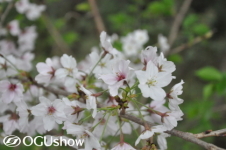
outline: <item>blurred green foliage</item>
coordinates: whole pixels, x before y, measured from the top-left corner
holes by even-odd
[[[226,88],[226,75],[225,71],[226,61],[225,41],[226,25],[226,17],[225,0],[211,1],[200,0],[198,1],[193,1],[189,10],[183,21],[177,40],[171,47],[174,48],[183,44],[192,41],[196,37],[205,35],[209,31],[214,29],[216,32],[211,40],[205,41],[186,49],[180,53],[169,55],[168,59],[176,63],[177,69],[174,74],[177,77],[173,83],[178,83],[181,78],[185,81],[184,88],[184,92],[180,97],[185,100],[181,107],[184,114],[184,120],[178,123],[177,129],[184,131],[196,133],[202,132],[210,129],[215,130],[225,128],[226,111],[223,106],[225,106]],[[148,31],[150,39],[147,45],[156,45],[157,41],[157,37],[160,32],[167,37],[174,19],[182,3],[180,0],[127,0],[123,1],[119,0],[98,0],[97,4],[108,34],[116,33],[120,36],[124,36],[129,33],[137,29],[144,29]],[[48,0],[44,1],[36,0],[32,2],[40,3],[44,3],[48,6],[45,14],[51,23],[61,35],[61,39],[69,46],[71,53],[78,61],[83,59],[90,51],[91,47],[99,45],[99,37],[88,1],[80,0],[67,0],[67,3],[63,0]],[[48,29],[45,21],[41,18],[36,21],[29,21],[22,14],[18,14],[13,9],[9,14],[5,22],[15,19],[20,20],[20,24],[21,28],[31,25],[36,24],[39,35],[36,45],[35,51],[36,57],[34,65],[38,62],[43,61],[47,58],[55,55],[60,56],[64,53],[54,40],[54,36],[50,34],[50,30]],[[176,137],[171,137],[167,139],[169,148],[167,149],[182,150],[200,150],[199,146],[185,141]],[[225,138],[208,138],[204,140],[220,146],[226,148]],[[55,148],[31,147],[20,147],[20,149],[53,149]],[[119,50],[123,49],[121,43],[117,41],[113,46]],[[0,12],[3,12],[6,4],[0,5]],[[0,144],[0,149],[10,149]],[[133,143],[136,138],[134,137],[129,142]]]

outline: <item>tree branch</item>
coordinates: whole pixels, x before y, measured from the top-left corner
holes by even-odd
[[[193,40],[191,41],[193,42],[186,43],[179,46],[170,50],[169,49],[169,53],[166,53],[166,55],[178,53],[186,49],[191,47],[196,44],[202,42],[204,40],[211,38],[214,32],[212,31],[209,32],[202,36],[197,37]]]
[[[172,46],[177,37],[179,30],[181,24],[185,15],[189,8],[192,1],[193,0],[184,0],[184,4],[183,2],[182,6],[176,16],[171,29],[170,32],[168,39],[169,41],[169,45]]]
[[[203,132],[202,133],[194,134],[195,137],[200,139],[201,138],[207,137],[218,136],[226,136],[226,129],[220,129],[222,130],[210,131],[212,130]]]
[[[196,137],[194,134],[180,131],[173,129],[170,131],[166,131],[166,133],[179,137],[185,140],[196,144],[202,147],[203,147],[208,150],[225,150],[214,145],[201,140],[197,138]],[[148,125],[152,126],[154,125],[149,122],[146,122],[145,123],[140,119],[134,116],[126,114],[125,115],[119,114],[121,115],[119,116],[132,121],[143,126],[147,123]]]
[[[54,40],[56,44],[62,52],[63,53],[71,54],[72,52],[70,48],[65,42],[62,38],[62,37],[56,28],[52,23],[47,16],[43,14],[42,17],[44,23],[47,29],[51,36]]]
[[[96,1],[94,0],[88,0],[91,7],[92,12],[95,22],[99,35],[102,31],[106,31],[103,21],[99,12],[98,8],[96,4]]]
[[[6,17],[14,5],[14,4],[13,0],[12,2],[9,2],[9,3],[3,14],[1,15],[0,22],[0,26],[1,28]]]

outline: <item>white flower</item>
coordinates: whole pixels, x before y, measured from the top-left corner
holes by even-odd
[[[161,34],[159,34],[158,37],[158,41],[160,48],[160,50],[164,53],[165,53],[169,50],[170,46],[168,43],[168,41],[166,37]]]
[[[163,117],[163,125],[167,128],[165,129],[170,130],[177,126],[177,119],[173,116],[174,115],[170,113],[166,113],[166,116]]]
[[[112,59],[111,58],[112,56],[108,54],[105,54],[107,55],[103,58],[101,60],[93,71],[93,72],[97,78],[99,76],[102,74],[105,74],[110,72],[111,71],[111,67],[113,63]],[[95,67],[94,66],[98,59],[99,61],[100,57],[100,54],[99,54],[95,51],[94,51],[89,55],[92,63],[92,67],[91,68]]]
[[[146,97],[150,97],[155,100],[161,100],[165,98],[166,94],[164,90],[161,88],[167,86],[171,81],[173,77],[171,76],[173,75],[161,72],[158,72],[158,68],[154,65],[152,61],[149,61],[146,68],[146,71],[142,71],[140,70],[135,72],[137,77],[139,81],[139,85],[138,86],[141,90],[143,96]]]
[[[14,69],[16,68],[12,66],[13,63],[14,65],[16,61],[15,57],[11,56],[13,55],[9,55],[5,57],[12,63],[7,62],[4,58],[0,57],[0,78],[7,78],[5,77],[16,75],[18,73],[16,69]]]
[[[43,5],[30,4],[28,9],[27,10],[26,15],[29,20],[35,20],[40,17],[42,11],[43,11],[47,8],[45,7],[47,6]]]
[[[115,147],[114,147],[110,150],[136,150],[136,149],[132,147],[132,146],[127,143],[123,142],[118,143]]]
[[[175,71],[176,69],[175,64],[173,62],[165,60],[167,59],[163,57],[165,56],[164,55],[162,52],[158,58],[158,61],[157,66],[159,70],[159,72],[171,73]]]
[[[86,89],[82,86],[80,86],[80,90],[84,92],[86,94],[85,98],[86,96],[86,107],[88,110],[93,109],[92,117],[94,118],[96,116],[97,112],[97,110],[96,97],[92,95],[94,93],[92,93],[88,90]]]
[[[65,54],[60,58],[61,65],[64,67],[62,68],[57,69],[55,73],[56,79],[62,79],[66,88],[68,92],[77,92],[76,86],[77,80],[84,74],[80,72],[78,72],[76,60],[71,56],[69,56]]]
[[[134,34],[135,41],[141,45],[144,45],[149,39],[148,35],[147,30],[136,30],[135,29]]]
[[[23,96],[23,90],[24,92],[23,85],[20,83],[16,83],[10,82],[6,80],[2,80],[1,82],[0,80],[0,90],[2,94],[1,96],[1,100],[5,103],[8,103],[6,104],[13,102],[11,101],[16,102],[22,101],[21,100]]]
[[[105,115],[105,116],[104,118],[104,114],[103,112],[99,112],[95,117],[95,122],[94,120],[93,125],[94,127],[97,123],[98,124],[93,131],[93,133],[96,137],[100,138],[101,137],[103,132],[104,132],[103,138],[104,137],[111,135],[115,135],[116,131],[117,133],[118,127],[117,120],[116,116],[110,116],[109,118],[109,114]]]
[[[100,35],[100,39],[101,45],[104,51],[106,52],[114,55],[118,53],[118,51],[114,48],[113,47],[109,39],[108,38],[107,33],[104,31],[102,31]]]
[[[86,105],[85,104],[80,102],[76,100],[71,101],[67,98],[62,98],[62,100],[65,104],[66,106],[64,110],[64,111],[67,116],[67,121],[71,122],[71,123],[75,122],[79,122],[77,121],[80,120],[83,116],[84,118],[84,112],[80,112],[85,108],[86,108]]]
[[[166,137],[169,137],[170,135],[166,133],[161,133],[161,134],[157,136],[157,139],[158,145],[160,149],[161,150],[166,150],[167,148],[167,144]]]
[[[68,130],[67,131],[67,134],[71,134],[75,135],[81,139],[85,139],[85,150],[92,150],[94,148],[98,150],[101,150],[101,146],[98,140],[90,131],[86,130],[86,128],[84,126],[72,124],[71,123],[67,123],[66,125],[65,123],[64,129]]]
[[[20,13],[22,14],[26,12],[28,9],[30,5],[29,1],[27,0],[19,0],[21,1],[17,1],[15,4],[16,10]]]
[[[19,69],[23,70],[28,72],[31,71],[32,67],[33,69],[32,62],[32,61],[34,58],[35,57],[33,53],[29,52],[24,53],[22,56],[19,57],[21,58],[17,59],[16,67]]]
[[[19,116],[18,124],[20,128],[19,127],[20,131],[20,132],[24,133],[26,132],[29,125],[28,120],[28,116],[29,114],[28,109],[29,111],[27,104],[23,101],[16,103],[17,107],[16,111],[18,112]]]
[[[0,46],[1,54],[6,55],[4,56],[9,55],[11,54],[11,55],[16,53],[17,52],[16,47],[14,42],[7,40],[1,40],[0,42]],[[3,59],[2,57],[1,59]]]
[[[172,108],[176,108],[179,104],[183,103],[183,100],[179,98],[178,99],[178,95],[181,95],[183,91],[182,90],[183,86],[181,85],[184,83],[182,79],[181,82],[173,86],[168,96],[169,100],[169,107]]]
[[[148,46],[145,50],[142,51],[141,55],[141,59],[142,63],[146,66],[149,61],[151,61],[157,66],[158,59],[157,52],[157,47]]]
[[[19,129],[18,121],[18,117],[17,114],[13,113],[11,115],[7,115],[0,117],[0,122],[3,123],[3,129],[5,133],[9,135],[13,133],[16,129]]]
[[[156,111],[163,112],[168,112],[169,110],[168,108],[164,106],[164,105],[166,101],[164,100],[153,100],[155,101],[151,101],[151,103],[146,105],[147,106],[146,108],[145,106],[141,107],[141,109],[140,109],[142,114],[144,117],[144,119],[154,124],[156,123],[161,124],[162,124],[161,120],[161,116],[157,114],[153,111],[150,110],[152,109]],[[147,109],[148,106],[149,107],[151,108],[149,109]],[[139,114],[138,112],[135,114]]]
[[[146,30],[135,30],[134,32],[130,33],[126,36],[121,39],[123,50],[124,51],[126,56],[133,56],[138,54],[143,47],[143,45],[147,42],[149,38]]]
[[[156,133],[161,133],[165,131],[166,131],[165,127],[161,125],[156,125],[158,126],[153,126],[150,130],[146,130],[143,132],[141,134],[136,141],[135,144],[136,146],[140,141],[142,139],[147,139],[153,136],[155,132]]]
[[[35,26],[29,26],[31,27],[26,27],[25,30],[20,33],[18,37],[20,38],[18,38],[19,50],[21,52],[30,51],[34,49],[34,43],[37,37],[36,28]]]
[[[8,27],[9,30],[11,35],[15,36],[19,35],[21,31],[20,32],[19,24],[18,20],[14,20],[10,22],[7,27]]]
[[[50,100],[44,97],[41,97],[39,98],[40,102],[38,105],[32,107],[31,110],[32,114],[35,116],[39,116],[43,117],[43,121],[45,130],[49,131],[53,129],[55,124],[55,122],[59,124],[61,124],[63,120],[64,121],[66,117],[64,111],[65,106],[63,102],[59,99],[53,100],[55,101],[50,101]]]
[[[35,77],[35,80],[39,83],[45,83],[47,86],[54,78],[55,80],[55,72],[57,68],[55,66],[54,62],[49,58],[47,58],[46,61],[46,63],[41,62],[36,65],[37,70],[39,74]]]
[[[112,96],[116,96],[118,93],[118,89],[122,86],[123,86],[124,81],[127,81],[129,77],[129,65],[130,61],[129,60],[125,61],[126,60],[122,60],[120,61],[113,66],[113,69],[111,74],[100,75],[102,76],[98,77],[103,80],[106,84],[108,84],[109,91],[111,95]]]

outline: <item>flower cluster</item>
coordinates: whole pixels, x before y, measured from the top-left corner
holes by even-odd
[[[3,131],[2,135],[9,135],[16,131],[33,136],[37,134],[48,134],[50,130],[56,136],[59,128],[66,131],[65,138],[74,137],[85,139],[85,150],[112,148],[112,150],[133,150],[141,147],[140,140],[150,141],[150,138],[157,137],[158,148],[162,150],[167,149],[166,140],[169,135],[164,132],[170,130],[177,126],[177,121],[182,120],[183,113],[179,106],[184,101],[177,96],[182,95],[182,88],[183,80],[179,83],[173,86],[170,91],[165,91],[164,87],[168,86],[175,77],[171,74],[176,70],[174,63],[166,59],[163,52],[169,49],[166,39],[160,35],[160,40],[159,45],[163,51],[159,54],[156,47],[149,46],[144,49],[144,44],[147,43],[149,38],[146,30],[137,30],[120,39],[122,46],[121,52],[114,47],[114,41],[118,40],[117,36],[109,36],[103,31],[100,36],[100,48],[92,48],[92,52],[83,61],[79,62],[72,56],[65,54],[60,57],[47,58],[44,62],[37,63],[36,68],[33,68],[32,63],[34,56],[32,52],[37,35],[35,26],[31,26],[21,29],[18,20],[12,20],[4,29],[5,31],[0,42],[0,111],[0,121],[3,126]],[[26,0],[20,0],[15,4],[16,10],[20,13],[25,14],[28,19],[32,20],[37,19],[46,6],[33,4]],[[145,123],[144,127],[122,117],[126,114],[136,116],[143,119]],[[135,141],[128,141],[124,138],[124,134],[132,134],[133,130],[142,131]],[[105,140],[108,136],[119,137],[120,141],[112,145]],[[3,39],[7,34],[16,37],[17,41]],[[32,77],[30,73],[33,69],[37,70],[38,74]],[[151,147],[153,143],[147,142],[144,147]],[[143,101],[140,99],[148,99],[148,101]],[[149,127],[148,123],[154,124]]]

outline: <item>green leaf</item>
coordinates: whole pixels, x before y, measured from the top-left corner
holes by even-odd
[[[150,3],[148,7],[147,8],[146,13],[157,15],[172,15],[173,5],[174,4],[173,0],[163,0],[161,1],[157,1]]]
[[[187,16],[183,22],[183,25],[185,28],[189,28],[195,24],[198,20],[198,16],[194,14],[189,14],[191,15]]]
[[[55,27],[59,29],[63,27],[65,24],[65,23],[64,19],[60,18],[61,19],[57,19],[54,23]]]
[[[194,26],[193,29],[194,33],[198,35],[203,35],[210,31],[209,27],[207,25],[203,24],[198,24]]]
[[[221,95],[225,93],[226,93],[226,75],[224,72],[223,77],[223,78],[220,82],[216,83],[216,87],[215,85],[216,88],[216,92],[219,92],[217,93]]]
[[[208,84],[204,86],[206,87],[203,88],[203,95],[204,99],[208,99],[212,94],[213,93],[213,89],[214,85],[212,84]]]
[[[213,67],[208,66],[206,67],[205,67],[195,72],[196,76],[197,76],[202,79],[208,81],[218,81],[222,79],[222,75],[218,70]]]
[[[76,5],[75,9],[79,11],[89,11],[90,9],[90,5],[86,2],[82,2],[84,3],[81,3],[77,5]]]
[[[68,43],[70,45],[77,40],[78,40],[78,34],[71,32],[67,33],[63,36],[63,38],[67,44]]]
[[[168,58],[169,61],[173,61],[175,63],[180,63],[184,60],[183,59],[180,55],[176,54],[172,54],[174,55],[170,55]]]

